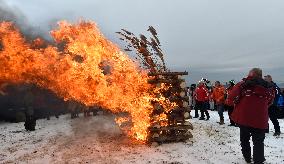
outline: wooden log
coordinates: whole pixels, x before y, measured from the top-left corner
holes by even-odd
[[[190,122],[186,121],[184,123],[185,126],[189,126],[189,129],[193,130],[194,128],[192,124]]]
[[[155,110],[162,110],[162,106],[158,103],[156,103],[153,105]]]
[[[185,91],[183,91],[179,93],[180,97],[185,97],[186,95]]]
[[[193,137],[194,136],[190,133],[192,132],[187,132],[183,134],[169,135],[163,135],[159,137],[155,138],[152,138],[148,140],[151,142],[156,142],[160,143],[169,142],[177,142],[184,141],[188,140],[188,139]]]
[[[188,96],[182,97],[172,96],[168,98],[169,100],[173,102],[184,101],[189,101],[189,97]]]
[[[183,107],[185,108],[189,107],[189,103],[187,101],[183,101]]]
[[[183,75],[178,75],[178,79],[183,79],[184,78]]]
[[[176,113],[171,112],[168,116],[169,121],[173,121],[178,122],[176,121],[184,120],[185,119],[183,115],[183,112],[177,112],[179,113],[175,112]]]
[[[189,131],[186,133],[187,137],[192,138],[193,138],[193,136],[191,132]]]
[[[167,72],[153,73],[148,73],[148,76],[156,76],[161,75],[166,76],[181,75],[188,75],[188,72],[184,71],[186,72]]]
[[[153,128],[160,129],[162,127],[158,124],[156,124],[151,127]]]
[[[156,98],[159,98],[163,96],[161,93],[157,93],[159,94],[156,94]]]
[[[184,118],[187,119],[190,117],[190,113],[189,112],[185,112],[184,114]]]
[[[186,82],[184,81],[180,83],[180,88],[185,89],[186,87]]]
[[[183,113],[188,109],[181,107],[180,108],[176,108],[171,110],[169,113],[169,114],[173,113],[178,114]]]
[[[159,146],[159,143],[157,142],[151,142],[151,147],[155,147]]]
[[[158,138],[160,135],[158,133],[154,133],[152,136],[152,138]]]
[[[150,84],[165,83],[173,84],[174,83],[181,83],[185,81],[184,79],[162,79],[158,78],[160,79],[152,79],[148,80],[149,85]]]
[[[155,84],[157,88],[161,88],[161,83],[157,83]]]
[[[149,127],[148,130],[151,132],[168,131],[166,130],[186,130],[191,129],[194,127],[191,125],[173,125],[169,126],[166,126],[158,128]]]
[[[181,88],[178,86],[173,85],[173,86],[170,87],[167,91],[171,93],[174,93],[179,92],[177,93],[184,91],[182,92],[186,92],[186,90]]]

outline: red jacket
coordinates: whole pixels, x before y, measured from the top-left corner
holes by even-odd
[[[230,87],[226,89],[226,92],[227,96],[225,97],[227,97],[225,101],[225,104],[229,106],[234,106],[234,102],[230,99],[228,98],[230,95],[233,88],[234,87]]]
[[[244,126],[261,129],[268,129],[268,107],[272,104],[274,97],[274,93],[272,85],[262,79],[248,78],[243,81],[239,83],[234,87],[230,93],[228,98],[235,103],[235,108],[232,114],[232,119],[238,124]]]
[[[199,101],[204,102],[209,100],[209,94],[208,90],[204,85],[200,85],[200,86],[196,88],[195,93],[195,97],[197,101]]]
[[[215,104],[224,104],[225,98],[225,90],[224,86],[220,85],[220,86],[214,88],[213,91],[212,96],[213,100],[217,103]]]

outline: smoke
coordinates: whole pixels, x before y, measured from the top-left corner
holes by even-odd
[[[50,38],[38,27],[32,26],[29,22],[26,16],[22,13],[20,9],[16,7],[12,7],[8,5],[2,0],[0,0],[0,22],[7,21],[12,22],[20,29],[26,40],[32,40],[39,37],[49,40]]]

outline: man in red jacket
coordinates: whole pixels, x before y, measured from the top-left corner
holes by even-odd
[[[200,82],[199,82],[198,86],[195,91],[196,107],[196,109],[201,111],[201,115],[200,120],[205,120],[205,113],[206,115],[206,120],[209,120],[210,117],[208,111],[209,105],[208,107],[209,98],[209,94],[208,90],[204,84],[204,82],[202,81]]]
[[[250,137],[252,137],[253,145],[253,157],[254,163],[262,163],[265,161],[264,154],[264,148],[265,130],[268,126],[268,107],[272,104],[274,97],[274,93],[273,86],[269,83],[262,79],[262,70],[258,68],[253,68],[249,73],[248,77],[236,85],[230,93],[229,99],[235,102],[235,108],[232,114],[233,120],[239,125],[240,129],[240,138],[242,150],[242,153],[246,161],[247,162],[251,162],[251,156]]]
[[[229,96],[235,84],[234,80],[230,80],[229,82],[229,86],[226,90],[226,96],[225,105],[225,109],[227,109],[229,118],[230,120],[230,125],[228,126],[237,126],[233,120],[232,118],[232,114],[234,109],[234,103],[228,99]]]

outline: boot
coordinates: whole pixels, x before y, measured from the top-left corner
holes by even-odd
[[[245,158],[245,160],[247,163],[251,163],[251,161],[252,163],[251,158]]]
[[[210,116],[207,116],[206,120],[207,122],[210,118]]]
[[[280,136],[281,133],[280,132],[276,132],[272,135],[275,136]]]
[[[224,119],[220,118],[220,122],[217,122],[221,125],[225,124],[224,123]]]
[[[198,120],[206,120],[204,119],[206,118],[202,117]]]

